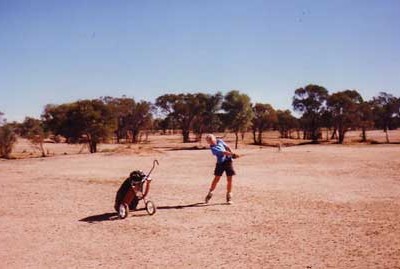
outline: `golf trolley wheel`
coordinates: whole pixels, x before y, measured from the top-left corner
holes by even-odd
[[[149,200],[149,201],[146,202],[145,206],[146,210],[149,215],[152,215],[156,213],[156,207],[154,203],[153,202]]]
[[[119,206],[118,211],[118,215],[121,219],[125,219],[128,215],[129,211],[129,207],[125,203],[121,203]]]

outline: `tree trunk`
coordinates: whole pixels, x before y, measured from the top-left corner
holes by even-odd
[[[388,133],[389,129],[387,126],[384,131],[385,131],[386,137],[386,143],[390,144],[388,143],[390,143],[389,138],[389,134]]]
[[[341,123],[338,128],[338,132],[339,136],[338,141],[339,144],[343,144],[344,140],[345,134],[347,130],[346,129],[348,128],[344,127]]]
[[[235,149],[239,148],[238,147],[238,141],[239,137],[238,132],[235,132],[235,138],[236,136],[235,143]]]
[[[339,137],[338,142],[339,144],[343,144],[345,133],[345,131],[344,130],[340,130],[339,133]]]
[[[332,134],[331,139],[332,140],[333,139],[337,139],[337,129],[335,126]]]
[[[43,141],[41,141],[40,143],[39,141],[39,145],[42,155],[42,157],[46,157],[46,154],[45,149],[43,145]]]
[[[255,146],[257,143],[256,135],[256,131],[254,128],[252,134],[253,132],[253,139]]]
[[[183,139],[183,143],[187,143],[191,141],[189,141],[189,137],[190,131],[189,130],[182,130]]]
[[[88,141],[90,153],[96,153],[97,151],[97,142],[96,142],[91,139]]]
[[[362,127],[362,140],[360,141],[365,142],[367,141],[366,134],[366,128],[364,127]]]
[[[262,132],[260,129],[258,132],[258,145],[262,145]]]
[[[133,129],[132,131],[131,129],[132,137],[132,142],[133,144],[137,144],[139,141],[139,130],[135,129]]]

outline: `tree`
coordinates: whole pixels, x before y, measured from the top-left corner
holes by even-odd
[[[182,132],[183,140],[184,143],[190,142],[190,131],[194,122],[195,118],[203,113],[205,108],[204,101],[204,94],[199,93],[193,94],[188,93],[186,94],[167,94],[160,96],[156,99],[156,106],[160,108],[167,117],[171,117],[179,126]]]
[[[359,113],[360,121],[360,125],[362,132],[361,137],[361,142],[366,142],[367,140],[366,131],[374,126],[372,104],[371,102],[367,102],[363,101],[359,106],[358,113]]]
[[[273,128],[273,127],[277,122],[277,114],[273,107],[269,104],[256,103],[252,108],[254,117],[253,117],[252,121],[253,137],[254,143],[258,145],[262,145],[263,141],[262,140],[262,133],[269,128]]]
[[[239,133],[246,130],[249,126],[253,117],[253,113],[249,96],[245,94],[241,94],[238,90],[234,90],[229,92],[225,95],[224,100],[222,104],[222,109],[225,110],[224,121],[227,127],[232,130],[235,134],[236,139],[235,142],[235,149],[237,149],[238,143]]]
[[[328,91],[324,87],[310,84],[303,88],[296,89],[292,104],[295,111],[302,113],[301,122],[304,128],[305,138],[310,138],[313,142],[317,142],[320,135],[321,120],[321,116],[324,110],[325,103],[327,99],[328,95]]]
[[[342,144],[345,138],[345,134],[349,129],[353,127],[355,128],[359,126],[361,120],[358,111],[359,107],[363,102],[361,95],[355,90],[346,90],[339,92],[335,93],[328,97],[327,105],[330,112],[331,112],[333,123],[339,134],[338,139],[338,143]]]
[[[199,110],[199,114],[196,115],[193,124],[193,130],[196,135],[196,140],[201,142],[202,134],[208,132],[210,133],[218,130],[222,124],[218,113],[221,108],[223,97],[219,92],[213,95],[209,94],[203,94],[201,93],[197,95],[198,100],[201,107]]]
[[[333,117],[332,112],[328,109],[323,109],[322,113],[321,114],[321,127],[326,128],[326,140],[329,141],[330,139],[334,139],[337,138],[337,134],[336,136],[337,130],[335,126],[334,128]],[[329,132],[330,132],[333,126],[334,129],[331,136],[330,136]]]
[[[122,97],[123,98],[105,97],[101,98],[104,102],[109,108],[111,112],[111,114],[114,118],[117,125],[115,133],[117,138],[117,142],[118,144],[123,137],[127,138],[131,135],[132,143],[138,143],[139,137],[140,132],[144,129],[150,127],[152,120],[152,114],[151,112],[152,106],[150,102],[143,101],[137,102],[132,98]]]
[[[158,118],[154,119],[154,129],[157,130],[162,130],[162,134],[167,134],[167,130],[173,130],[174,128],[174,119],[170,116],[168,116],[164,118]]]
[[[299,126],[298,119],[293,116],[289,110],[277,110],[276,113],[277,117],[277,121],[276,126],[280,133],[281,138],[289,138],[291,137],[290,133],[291,131]]]
[[[377,97],[373,97],[372,104],[372,108],[375,118],[374,122],[376,127],[383,129],[386,134],[386,142],[389,143],[389,136],[388,132],[389,130],[397,128],[396,123],[396,117],[399,117],[400,111],[399,113],[400,104],[399,100],[391,94],[385,92],[381,92]]]
[[[67,138],[67,142],[78,142],[83,140],[88,143],[90,152],[93,153],[97,152],[97,144],[101,141],[107,139],[115,128],[116,124],[115,119],[112,114],[109,107],[101,100],[97,99],[91,100],[83,100],[68,104],[64,104],[59,106],[53,105],[47,105],[42,116],[47,129],[51,130],[56,135],[61,135]]]
[[[138,143],[139,139],[139,134],[141,130],[145,129],[149,129],[152,121],[151,106],[151,102],[141,101],[137,103],[135,102],[131,110],[125,118],[124,118],[128,129],[131,131],[132,137],[132,143]]]
[[[6,123],[5,119],[3,119],[4,113],[3,114],[0,110],[0,126],[1,126]]]
[[[129,127],[127,121],[127,117],[131,114],[134,107],[136,103],[133,98],[127,98],[124,96],[121,98],[115,98],[107,96],[101,98],[105,104],[109,107],[111,113],[116,123],[116,128],[115,132],[117,143],[120,143],[121,139],[128,139],[129,135]]]
[[[4,124],[6,125],[0,126],[0,158],[4,158],[9,159],[13,148],[13,146],[17,140],[16,135],[13,130],[9,124]]]
[[[38,147],[42,154],[42,158],[46,156],[46,152],[43,143],[44,145],[44,140],[46,136],[46,134],[44,130],[42,121],[38,119],[35,119],[30,117],[26,117],[23,123],[20,124],[19,128],[20,136],[29,139],[34,145],[38,145]]]

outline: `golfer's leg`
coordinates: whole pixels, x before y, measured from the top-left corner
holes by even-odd
[[[210,192],[214,191],[221,177],[222,176],[215,176],[211,184],[209,192],[210,190]]]
[[[227,176],[227,193],[231,193],[232,189],[232,180],[233,182],[232,178],[234,177],[230,176]]]
[[[205,199],[205,203],[207,204],[212,197],[213,195],[213,193],[212,193],[216,187],[218,183],[221,176],[215,176],[211,184],[210,189]]]

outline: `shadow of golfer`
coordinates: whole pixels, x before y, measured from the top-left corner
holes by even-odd
[[[180,209],[189,208],[202,207],[213,206],[222,205],[226,205],[226,203],[211,203],[207,204],[203,203],[194,203],[192,204],[183,205],[167,206],[159,206],[156,208],[161,210],[176,209]]]

